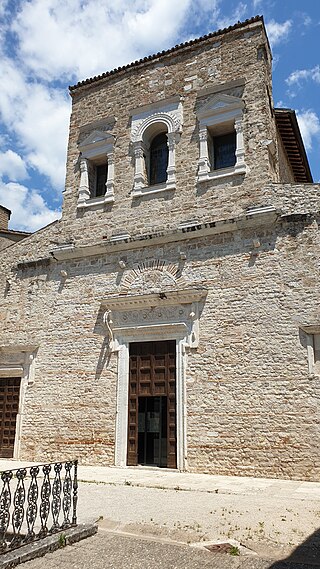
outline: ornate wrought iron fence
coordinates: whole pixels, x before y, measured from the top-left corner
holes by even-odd
[[[0,496],[0,554],[62,530],[77,525],[77,495],[78,491],[77,470],[78,460],[39,465],[1,472],[2,488]]]

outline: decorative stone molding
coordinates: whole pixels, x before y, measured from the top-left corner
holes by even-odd
[[[90,198],[89,180],[88,171],[88,162],[86,158],[81,158],[79,168],[80,166],[80,183],[78,195],[78,203],[77,207],[81,207],[86,204],[86,203]]]
[[[201,223],[196,221],[184,222],[178,228],[170,230],[159,231],[155,233],[144,234],[127,238],[122,238],[114,242],[110,239],[103,242],[102,244],[86,245],[82,247],[75,247],[73,243],[55,246],[50,253],[56,260],[77,259],[95,255],[104,255],[107,253],[113,253],[145,248],[171,243],[175,243],[192,239],[225,233],[234,232],[238,230],[267,226],[276,222],[281,218],[280,211],[272,206],[264,206],[248,209],[245,214],[230,218]]]
[[[106,204],[114,201],[114,136],[108,132],[95,130],[81,142],[78,147],[80,152],[79,169],[80,167],[80,179],[77,209],[88,208]],[[88,171],[89,162],[95,163],[98,161],[107,163],[107,173],[106,190],[104,196],[94,197],[91,196]]]
[[[198,182],[206,181],[212,179],[223,178],[237,174],[246,174],[247,168],[244,159],[243,117],[244,101],[240,98],[220,93],[211,98],[203,107],[198,110],[197,115],[199,122],[199,149],[198,172]],[[236,150],[235,154],[236,162],[234,167],[226,168],[218,170],[213,170],[210,162],[209,149],[209,127],[213,131],[218,128],[219,134],[223,134],[224,128],[227,132],[232,127],[236,133]]]
[[[182,104],[179,98],[174,98],[169,101],[162,101],[149,107],[135,110],[132,114],[131,141],[132,141],[135,163],[134,184],[132,194],[133,198],[141,195],[161,192],[175,188],[175,148],[180,138],[183,119]],[[168,139],[168,147],[169,151],[168,155],[167,178],[166,182],[153,186],[148,186],[147,175],[148,154],[151,140],[157,133],[166,131]]]
[[[128,294],[129,290],[136,290],[152,292],[160,292],[169,288],[182,288],[186,286],[186,281],[179,273],[179,269],[175,264],[157,259],[144,262],[137,265],[132,269],[125,273],[121,282],[121,294]]]
[[[204,301],[207,293],[206,289],[196,288],[183,289],[157,293],[110,297],[103,300],[102,305],[106,307],[103,319],[105,325],[111,351],[116,351],[118,347],[116,338],[126,336],[134,337],[135,331],[139,330],[141,337],[149,334],[150,330],[159,331],[177,326],[185,339],[185,345],[194,348],[199,345],[199,303]]]
[[[14,377],[21,378],[20,388],[19,405],[18,412],[16,418],[16,429],[13,458],[15,459],[19,459],[22,422],[24,410],[24,404],[27,388],[34,383],[35,373],[35,360],[37,349],[35,346],[8,345],[10,346],[0,346],[0,377]]]
[[[164,294],[150,294],[110,297],[104,299],[101,306],[105,308],[104,320],[110,349],[118,352],[118,374],[115,455],[115,466],[126,466],[127,454],[128,408],[129,356],[129,348],[130,342],[146,341],[156,341],[168,339],[176,341],[176,402],[177,436],[177,468],[184,471],[187,466],[186,421],[186,376],[187,358],[186,347],[194,348],[198,346],[199,340],[199,324],[200,312],[207,293],[205,289],[190,288],[182,290],[169,291]]]

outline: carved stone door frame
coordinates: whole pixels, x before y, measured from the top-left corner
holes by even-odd
[[[148,333],[139,334],[124,338],[118,338],[119,346],[117,403],[116,424],[115,461],[115,465],[121,467],[127,466],[127,448],[128,414],[129,376],[129,342],[157,341],[162,340],[176,340],[176,412],[177,434],[177,469],[182,470],[186,470],[186,404],[185,381],[186,356],[185,349],[186,337],[181,330],[172,330],[166,330],[148,331]],[[178,335],[173,336],[174,333]]]
[[[165,295],[160,294],[130,295],[123,297],[108,297],[103,302],[105,309],[104,320],[109,341],[110,350],[118,352],[117,404],[116,415],[115,458],[115,465],[119,467],[127,466],[128,399],[129,393],[129,343],[134,342],[140,342],[170,340],[176,340],[176,406],[177,448],[177,470],[187,470],[187,440],[186,377],[186,370],[187,362],[186,347],[194,348],[198,346],[199,338],[199,303],[204,301],[207,291],[203,289],[186,289],[178,291],[166,291]]]
[[[20,452],[25,401],[26,394],[28,387],[34,383],[35,375],[35,358],[38,347],[34,345],[4,345],[0,347],[0,378],[13,377],[20,379],[20,387],[18,411],[16,418],[15,439],[13,453],[13,459],[20,459]]]

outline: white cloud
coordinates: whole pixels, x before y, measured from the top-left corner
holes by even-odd
[[[6,184],[0,181],[0,204],[11,210],[10,227],[17,230],[33,232],[59,218],[60,212],[49,208],[45,203],[41,195],[35,190],[31,190],[20,184],[12,182]]]
[[[1,62],[0,75],[0,80],[2,87],[0,91],[0,114],[7,130],[14,133],[19,139],[23,157],[28,163],[50,179],[52,184],[60,190],[64,185],[66,145],[70,110],[70,102],[65,91],[51,88],[36,82],[30,82],[14,62],[4,57]]]
[[[308,69],[297,70],[291,73],[286,80],[286,83],[290,86],[297,84],[297,85],[301,85],[301,82],[304,81],[311,80],[317,83],[320,83],[320,65],[316,65],[314,68]]]
[[[297,118],[299,126],[304,143],[307,150],[312,150],[313,141],[314,137],[320,137],[320,121],[318,116],[314,111],[309,109],[310,110],[301,111],[297,112]]]
[[[292,20],[287,20],[282,23],[277,22],[272,19],[266,25],[267,34],[271,45],[274,46],[282,41],[286,40],[289,35],[292,27]]]
[[[0,173],[2,176],[6,176],[12,181],[16,181],[26,179],[28,176],[26,165],[21,156],[9,149],[5,152],[0,152]]]
[[[307,27],[311,25],[312,25],[313,21],[311,17],[307,14],[303,13],[305,14],[302,14],[303,20],[303,25]]]
[[[75,78],[82,79],[105,71],[126,63],[151,51],[158,50],[159,46],[170,45],[176,36],[177,31],[185,19],[192,0],[134,0],[130,2],[122,0],[107,3],[103,0],[93,0],[89,1],[77,0],[31,0],[23,5],[22,9],[15,19],[12,28],[17,36],[20,59],[39,77],[46,80]]]
[[[262,3],[262,0],[253,0],[253,8],[256,9],[260,7]]]
[[[180,30],[177,30],[178,42],[188,41],[195,38],[211,32],[219,28],[219,21],[221,0],[191,0],[189,4],[188,8],[185,12],[184,25],[181,31],[180,38],[178,35]]]
[[[247,4],[244,4],[246,3],[240,1],[237,5],[234,10],[230,15],[230,16],[223,17],[219,17],[217,21],[217,24],[220,29],[228,27],[231,25],[234,25],[237,21],[241,21],[245,19],[246,14],[247,10]]]
[[[0,17],[3,17],[6,13],[9,8],[9,4],[10,0],[1,0],[0,7]]]
[[[11,31],[17,57],[11,59],[5,55],[5,47],[0,45],[1,64],[0,69],[0,115],[7,131],[14,135],[19,142],[18,152],[31,168],[48,177],[55,188],[60,192],[64,184],[66,147],[71,103],[65,87],[57,88],[65,81],[71,83],[127,63],[146,54],[172,45],[176,40],[179,30],[187,23],[191,7],[201,14],[215,13],[219,0],[178,0],[174,3],[170,0],[117,0],[108,4],[103,0],[30,0],[21,2],[18,12],[12,16]]]

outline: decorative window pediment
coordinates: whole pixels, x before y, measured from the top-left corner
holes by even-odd
[[[207,117],[218,114],[222,112],[231,111],[235,109],[244,109],[244,104],[242,99],[229,95],[222,94],[218,94],[213,97],[204,105],[199,109],[198,114],[199,119]]]
[[[197,113],[199,124],[199,133],[200,149],[198,167],[198,181],[200,182],[212,179],[223,178],[237,174],[245,174],[247,170],[244,158],[243,115],[244,103],[242,99],[237,97],[220,93],[215,95],[200,108]]]
[[[88,158],[92,156],[95,156],[100,153],[106,153],[113,149],[114,141],[114,137],[112,134],[104,132],[98,130],[94,130],[91,134],[84,139],[78,147],[83,156]]]
[[[179,97],[173,97],[172,99],[152,104],[146,107],[132,111],[132,116],[131,139],[133,146],[135,161],[135,165],[134,184],[132,193],[133,197],[174,189],[176,181],[175,178],[175,149],[176,145],[179,140],[183,121],[182,104]],[[161,178],[161,183],[154,183],[154,179],[153,172],[155,168],[154,159],[152,164],[150,149],[155,138],[162,134],[166,135],[168,150],[166,161],[166,172]],[[163,151],[159,159],[163,160]],[[161,167],[163,170],[163,163]]]
[[[114,137],[111,133],[98,130],[93,130],[78,146],[80,153],[80,182],[77,208],[97,207],[114,201]]]

